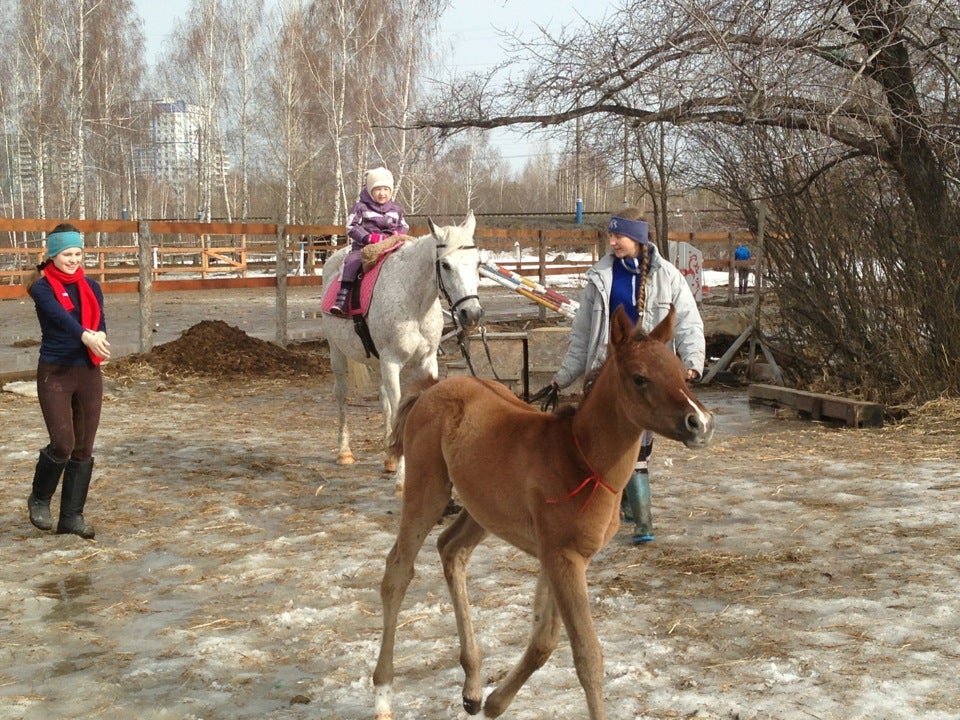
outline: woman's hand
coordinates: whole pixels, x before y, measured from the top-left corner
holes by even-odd
[[[110,358],[110,344],[104,332],[98,331],[85,330],[81,336],[81,340],[84,345],[99,358],[105,360]]]

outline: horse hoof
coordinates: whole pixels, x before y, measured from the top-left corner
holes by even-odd
[[[476,715],[482,710],[482,704],[481,700],[470,699],[464,696],[463,699],[463,706],[468,715]]]
[[[397,461],[394,459],[386,459],[384,462],[383,469],[385,473],[392,473],[396,472],[397,468]]]
[[[398,479],[395,484],[395,494],[402,497],[404,488],[404,482],[402,479]]]
[[[336,463],[339,465],[350,465],[356,463],[355,457],[350,453],[341,453],[338,457]]]

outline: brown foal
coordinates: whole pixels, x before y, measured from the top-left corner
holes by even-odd
[[[680,360],[663,344],[673,336],[674,311],[648,335],[634,328],[621,308],[613,316],[607,361],[578,409],[549,415],[523,403],[500,384],[465,376],[423,383],[403,399],[391,439],[394,451],[405,454],[407,471],[398,536],[388,556],[380,592],[383,605],[383,637],[374,676],[376,720],[390,720],[395,636],[400,606],[412,576],[417,553],[446,508],[454,486],[464,509],[439,536],[438,547],[457,622],[464,673],[463,705],[467,713],[493,719],[501,715],[528,678],[545,663],[557,645],[561,624],[566,628],[591,720],[604,720],[602,651],[590,613],[586,569],[593,555],[608,543],[619,527],[620,496],[629,479],[638,454],[641,430],[648,429],[692,447],[707,446],[713,434],[714,418],[688,390]],[[482,702],[481,653],[476,643],[466,586],[466,566],[473,550],[490,532],[539,559],[540,571],[534,598],[534,628],[527,647],[517,665]]]

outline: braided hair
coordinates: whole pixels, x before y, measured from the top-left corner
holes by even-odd
[[[647,285],[647,280],[650,268],[652,252],[652,247],[641,246],[642,257],[641,264],[637,280],[637,296],[636,300],[638,315],[638,323],[642,322],[643,313],[645,308]]]
[[[640,254],[638,261],[640,265],[637,279],[636,302],[638,317],[638,324],[642,322],[646,299],[647,283],[653,251],[651,247],[644,245],[640,245]],[[639,208],[630,206],[618,211],[614,214],[620,217],[630,220],[644,220],[644,214]]]

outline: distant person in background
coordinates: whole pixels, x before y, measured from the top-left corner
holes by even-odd
[[[750,270],[749,266],[737,265],[738,283],[738,294],[746,294],[747,292]],[[734,259],[739,262],[749,261],[752,257],[749,247],[742,243],[735,248],[734,255]]]
[[[660,255],[655,244],[649,241],[647,224],[638,208],[624,208],[609,219],[607,227],[610,253],[601,258],[586,274],[586,285],[580,296],[580,304],[572,324],[568,350],[550,386],[535,394],[542,397],[552,385],[554,395],[583,375],[587,384],[605,360],[609,338],[610,320],[617,307],[622,306],[633,322],[649,333],[666,317],[672,304],[676,308],[675,328],[672,346],[686,368],[688,381],[697,380],[702,375],[705,359],[705,344],[703,323],[689,285],[679,270]],[[644,431],[634,472],[624,492],[622,504],[625,519],[635,522],[634,544],[646,543],[654,539],[647,463],[653,449],[653,432]]]
[[[362,250],[366,245],[377,242],[390,235],[406,235],[410,230],[404,218],[403,209],[393,200],[394,180],[392,173],[384,166],[366,171],[364,185],[347,225],[347,233],[351,240],[351,249],[348,253],[341,268],[340,287],[330,313],[339,317],[347,317],[350,294],[362,264]]]
[[[94,537],[94,527],[85,521],[83,514],[91,480],[94,459],[92,453],[101,413],[103,385],[100,363],[110,357],[110,344],[107,339],[102,290],[96,281],[86,278],[82,267],[84,243],[83,237],[72,224],[60,224],[48,235],[45,258],[28,281],[28,291],[35,303],[41,334],[37,379],[38,400],[49,437],[49,444],[40,450],[28,503],[30,521],[39,529],[48,531],[53,528],[50,503],[62,476],[63,480],[57,534],[71,533],[89,539]]]

